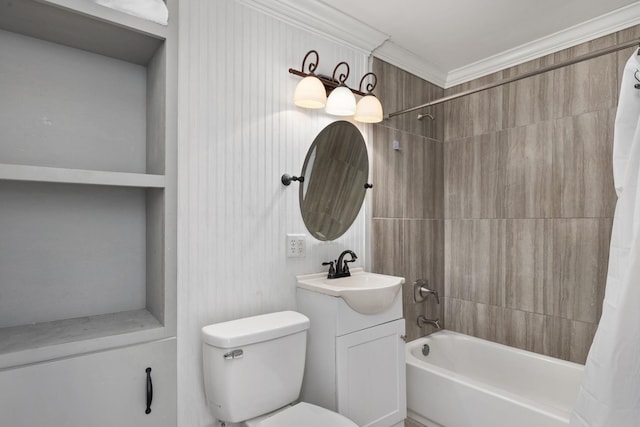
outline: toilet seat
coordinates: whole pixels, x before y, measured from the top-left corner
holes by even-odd
[[[298,427],[302,426],[307,427],[359,427],[355,423],[342,415],[318,406],[302,402],[285,409],[261,421],[256,425],[259,427]]]

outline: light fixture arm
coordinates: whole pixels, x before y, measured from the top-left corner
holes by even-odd
[[[315,70],[316,70],[319,63],[319,54],[314,50],[310,50],[304,57],[301,69],[304,73],[305,65],[305,64],[308,58],[311,54],[315,54],[315,62],[310,62],[308,70],[309,70],[309,75],[315,75]]]
[[[367,76],[371,75],[372,77],[373,82],[371,83],[372,82],[367,83],[365,90],[366,90],[366,94],[372,94],[372,92],[375,88],[377,84],[377,77],[373,72],[369,72],[364,75],[360,81],[359,87],[359,91],[363,93],[362,85],[364,81]]]
[[[332,80],[339,82],[340,87],[341,86],[345,86],[349,87],[345,83],[350,73],[350,68],[347,62],[343,61],[339,63],[338,63],[334,69],[332,76]],[[346,74],[342,73],[336,78],[336,73],[342,64],[346,67]]]

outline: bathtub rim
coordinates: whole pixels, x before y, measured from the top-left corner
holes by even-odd
[[[521,406],[530,410],[540,412],[550,417],[568,424],[572,408],[567,411],[530,399],[488,383],[481,382],[469,377],[427,362],[415,356],[411,350],[417,350],[429,341],[430,337],[442,335],[454,336],[499,347],[504,351],[521,354],[555,364],[567,366],[572,369],[584,370],[584,365],[525,350],[457,332],[443,329],[405,344],[405,356],[406,364],[414,368],[428,371],[435,375],[448,379],[456,383],[490,395],[497,398],[506,399],[517,405]],[[415,411],[410,410],[419,415],[424,416]]]

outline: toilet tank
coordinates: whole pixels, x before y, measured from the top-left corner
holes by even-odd
[[[227,422],[240,422],[265,414],[295,401],[299,396],[303,377],[306,353],[306,336],[310,320],[302,314],[292,311],[283,311],[210,325],[202,328],[203,352],[203,368],[205,391],[209,407],[216,419]]]

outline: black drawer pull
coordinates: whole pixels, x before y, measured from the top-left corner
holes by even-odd
[[[153,370],[150,367],[146,368],[147,377],[146,384],[146,406],[147,406],[145,411],[146,415],[151,413],[151,405],[153,397],[153,387],[151,377],[151,370]]]

